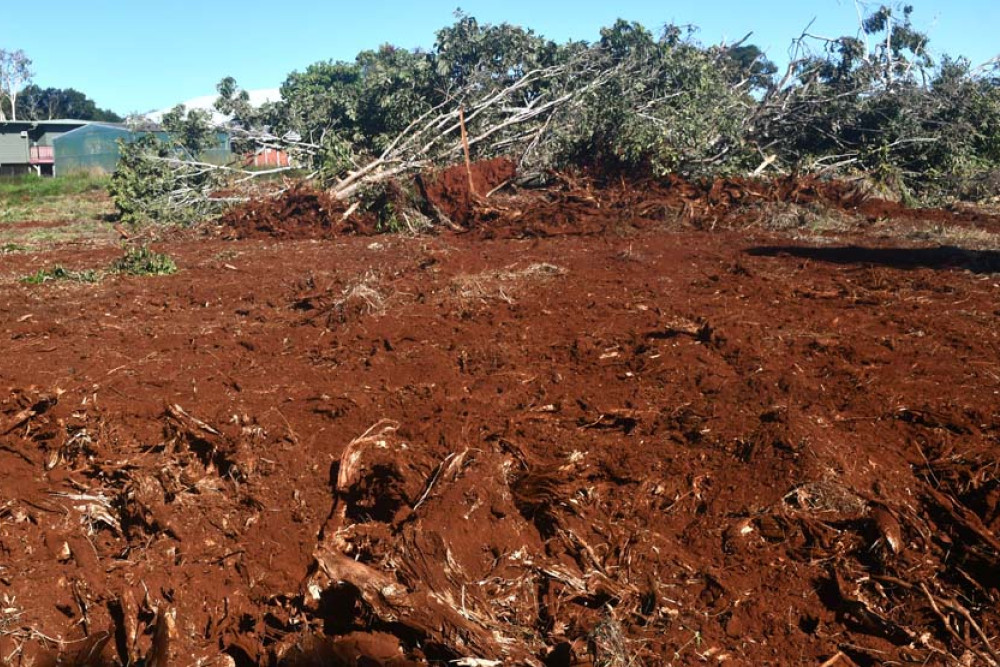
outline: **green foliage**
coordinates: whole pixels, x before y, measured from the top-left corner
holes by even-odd
[[[353,151],[379,152],[408,125],[436,103],[435,83],[431,60],[427,55],[385,45],[376,50],[361,52],[354,63],[316,63],[301,73],[293,71],[281,88],[283,103],[278,128],[280,132],[294,131],[311,141],[326,146],[340,146],[330,154],[338,162],[343,160],[345,142]],[[328,171],[336,172],[337,168],[326,167]]]
[[[459,13],[454,24],[439,30],[433,51],[406,51],[388,45],[359,54],[354,63],[315,63],[302,72],[292,72],[282,87],[282,103],[274,109],[279,133],[291,130],[321,146],[314,166],[326,179],[335,179],[380,154],[410,124],[437,107],[457,108],[516,83],[529,74],[559,65],[566,67],[556,76],[537,76],[510,104],[530,105],[577,94],[581,98],[554,118],[547,132],[543,132],[544,115],[531,129],[494,130],[507,119],[503,108],[469,118],[469,135],[491,131],[513,148],[538,131],[529,163],[537,170],[585,164],[614,169],[638,169],[660,173],[677,169],[701,173],[722,164],[728,169],[746,163],[746,143],[740,135],[741,124],[752,102],[749,91],[766,85],[774,68],[754,46],[740,47],[731,51],[703,48],[676,28],[668,28],[658,40],[640,24],[621,21],[603,31],[600,43],[571,42],[559,45],[519,26],[481,24],[473,17]],[[225,79],[219,86],[228,109],[236,95],[234,82]],[[474,158],[493,157],[478,146],[473,146]]]
[[[438,30],[434,52],[429,55],[441,88],[447,92],[456,91],[475,83],[497,87],[509,85],[534,69],[551,65],[557,60],[560,47],[553,42],[536,35],[532,30],[504,23],[499,25],[480,24],[475,18],[458,11],[454,25]]]
[[[372,185],[362,189],[359,193],[358,198],[364,211],[374,215],[376,219],[376,228],[378,232],[398,233],[412,230],[412,225],[408,223],[408,212],[415,216],[419,216],[416,195],[399,184],[390,182]]]
[[[762,154],[772,153],[781,158],[780,162],[798,170],[860,174],[908,199],[937,202],[956,196],[974,196],[968,184],[1000,169],[1000,99],[996,80],[971,70],[967,61],[944,57],[936,67],[928,53],[928,37],[912,27],[912,7],[880,7],[863,20],[863,34],[826,41],[820,54],[809,54],[796,63],[793,79],[781,90],[769,90],[755,115],[751,138]]]
[[[119,139],[118,146],[121,156],[109,186],[109,191],[116,209],[118,219],[129,224],[136,224],[148,221],[167,222],[173,218],[165,200],[178,180],[174,171],[164,160],[171,157],[169,146],[153,135],[146,135],[131,143]]]
[[[317,161],[316,168],[324,181],[331,182],[342,178],[353,168],[357,166],[355,155],[355,146],[335,131],[329,131],[323,137],[320,144],[320,149],[316,157]]]
[[[193,159],[206,150],[217,146],[219,142],[218,133],[211,123],[211,112],[197,109],[187,110],[184,105],[178,105],[163,115],[162,122],[164,130],[168,133],[169,143]]]
[[[723,63],[726,67],[730,80],[734,83],[746,80],[751,90],[769,90],[774,84],[774,77],[777,72],[777,66],[754,44],[744,44],[722,50],[724,58]]]
[[[390,45],[384,45],[377,50],[363,52],[357,56],[357,65],[360,71],[360,83],[354,114],[354,140],[362,150],[377,153],[382,151],[412,122],[436,105],[437,99],[432,61],[427,54],[397,48]]]
[[[146,246],[139,246],[126,249],[125,254],[111,264],[110,271],[114,273],[138,276],[157,275],[168,275],[177,272],[177,267],[173,259],[168,255],[154,252]]]
[[[754,105],[747,85],[733,84],[736,68],[719,64],[726,56],[722,52],[704,48],[670,25],[658,40],[641,25],[620,20],[614,26],[603,29],[601,41],[596,48],[597,71],[612,74],[604,85],[594,88],[557,123],[558,146],[553,161],[558,165],[586,164],[613,171],[646,171],[658,174],[677,171],[693,175],[734,170],[747,164],[747,143],[743,135],[743,122]]]
[[[694,39],[694,29],[668,25],[658,35],[639,23],[620,20],[602,29],[599,41],[556,43],[519,26],[483,24],[459,11],[453,24],[438,31],[431,51],[405,50],[388,45],[360,53],[353,62],[321,62],[290,74],[282,86],[282,101],[256,111],[231,77],[220,82],[218,109],[232,115],[240,128],[264,130],[272,137],[292,136],[310,144],[311,171],[327,182],[336,182],[373,165],[391,174],[459,158],[456,117],[464,108],[473,160],[512,153],[524,174],[543,175],[547,170],[586,166],[600,171],[699,176],[749,173],[764,162],[785,170],[836,175],[861,174],[906,196],[926,200],[986,194],[1000,176],[1000,89],[996,76],[972,70],[965,62],[945,58],[936,66],[929,54],[927,36],[914,27],[912,6],[881,5],[862,18],[860,33],[831,39],[806,36],[799,40],[787,75],[778,80],[776,67],[756,45],[705,46]],[[441,123],[406,146],[407,155],[393,154],[391,165],[379,159],[407,129],[430,117]],[[361,193],[388,227],[399,223],[392,201],[367,189]],[[194,147],[207,137],[189,115],[177,130],[181,146]],[[494,106],[483,101],[515,85],[516,92]],[[517,113],[535,109],[543,111],[509,123]],[[167,178],[153,167],[150,177]]]
[[[183,164],[178,159],[178,150],[187,152],[207,141],[198,131],[194,131],[180,143],[187,141],[186,146],[166,142],[151,134],[143,135],[133,142],[119,141],[120,160],[108,187],[119,220],[132,225],[148,222],[160,224],[189,223],[218,212],[220,206],[208,196],[220,184],[220,176],[217,172]]]
[[[559,50],[554,43],[535,36],[531,31],[505,24],[498,26],[481,25],[473,18],[461,14],[455,25],[438,31],[435,51],[407,50],[388,45],[360,53],[353,62],[321,62],[289,75],[281,88],[282,102],[272,108],[271,128],[279,134],[291,131],[321,147],[314,166],[327,179],[335,178],[385,150],[401,132],[426,113],[442,105],[460,106],[470,91],[483,92],[500,88],[517,80],[532,69],[555,62]],[[224,80],[219,91],[231,99],[234,83]],[[539,90],[526,90],[528,96],[537,95]]]
[[[319,62],[309,66],[304,72],[292,72],[280,88],[282,100],[278,128],[279,132],[296,131],[304,138],[315,143],[320,143],[327,132],[337,132],[349,137],[353,134],[352,129],[357,120],[356,111],[360,85],[360,68],[350,63]]]
[[[68,281],[84,283],[96,283],[103,279],[106,273],[134,276],[146,276],[169,275],[177,272],[176,262],[168,255],[154,252],[146,246],[136,246],[125,249],[123,256],[112,262],[107,271],[88,269],[76,271],[57,265],[50,269],[41,269],[21,279],[24,284],[39,285],[54,281]]]
[[[214,104],[216,110],[231,117],[233,123],[238,126],[245,127],[250,127],[262,124],[266,119],[266,112],[253,107],[250,103],[249,93],[237,85],[236,80],[232,77],[226,77],[216,86],[219,96]]]
[[[385,184],[378,184],[363,189],[359,194],[359,199],[362,203],[363,210],[374,214],[377,220],[376,227],[378,231],[396,233],[404,230],[404,226],[399,216],[398,204],[389,186]]]
[[[199,163],[205,151],[221,147],[225,138],[212,123],[210,111],[188,110],[181,104],[164,114],[162,124],[166,134],[165,138],[151,133],[143,134],[133,141],[118,140],[120,158],[110,183],[109,190],[119,219],[130,224],[149,222],[161,224],[191,223],[219,212],[223,206],[210,195],[224,183],[224,175],[212,166]]]
[[[112,111],[97,107],[96,103],[83,93],[72,88],[62,89],[49,87],[44,89],[33,84],[24,88],[17,97],[18,118],[32,120],[71,119],[116,122],[123,122],[123,118]]]
[[[35,273],[22,278],[23,283],[31,285],[39,285],[47,282],[56,281],[68,281],[86,283],[98,283],[102,276],[95,270],[89,269],[78,271],[67,269],[61,265],[57,265],[51,269],[40,269]]]

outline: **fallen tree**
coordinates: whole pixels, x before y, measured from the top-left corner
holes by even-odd
[[[261,193],[255,185],[284,172],[312,181],[340,200],[354,199],[385,182],[465,159],[481,160],[503,155],[513,158],[527,179],[581,160],[586,153],[628,169],[651,167],[656,173],[687,169],[708,171],[726,163],[745,163],[737,123],[725,120],[752,106],[749,78],[731,76],[723,50],[705,50],[673,29],[657,40],[641,26],[622,21],[602,32],[602,41],[593,45],[574,43],[558,46],[514,26],[481,26],[467,16],[439,34],[438,52],[423,55],[387,47],[360,55],[358,68],[324,63],[290,76],[284,90],[288,97],[281,104],[255,110],[232,78],[220,82],[218,109],[233,117],[226,129],[241,154],[269,147],[289,154],[290,166],[260,171],[238,164],[215,166],[196,159],[193,151],[147,141],[129,153],[135,177],[157,181],[144,187],[122,187],[124,211],[147,210],[149,219],[168,220],[187,213],[192,219]],[[179,113],[171,136],[197,136],[208,131],[205,118]]]
[[[602,173],[678,174],[688,177],[798,172],[861,177],[906,199],[988,195],[988,175],[1000,173],[1000,94],[993,68],[972,69],[966,61],[945,59],[936,69],[927,52],[927,38],[910,24],[911,8],[881,8],[862,20],[858,36],[829,38],[806,31],[796,40],[792,60],[783,76],[746,38],[732,45],[702,46],[680,28],[668,25],[658,38],[640,25],[620,20],[602,31],[599,42],[555,44],[515,25],[483,26],[467,15],[439,33],[434,51],[406,51],[387,46],[360,54],[354,63],[318,63],[289,76],[282,88],[283,101],[256,109],[231,77],[220,82],[217,108],[232,118],[225,128],[240,156],[271,148],[288,156],[288,165],[259,170],[239,162],[220,166],[197,159],[196,139],[214,131],[204,115],[174,113],[168,143],[141,143],[128,152],[114,197],[123,218],[169,221],[202,218],[237,202],[286,189],[281,175],[310,182],[335,198],[378,207],[385,183],[448,164],[504,156],[516,161],[522,180],[539,179],[553,169],[588,167]]]

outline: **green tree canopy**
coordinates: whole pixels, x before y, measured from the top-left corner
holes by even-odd
[[[97,107],[96,103],[83,93],[72,88],[63,89],[55,88],[42,88],[36,85],[29,85],[23,89],[17,99],[18,118],[32,120],[49,120],[63,118],[98,121],[122,122],[123,118],[112,111]]]

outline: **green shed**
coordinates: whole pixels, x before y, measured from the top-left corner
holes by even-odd
[[[120,157],[118,139],[130,143],[151,132],[142,130],[132,130],[125,126],[99,123],[91,123],[55,138],[53,142],[55,157],[55,174],[60,175],[81,171],[98,171],[108,173],[114,172]],[[215,164],[226,164],[233,159],[227,132],[218,132],[217,136],[218,142],[216,146],[203,152],[199,159]],[[163,132],[153,132],[162,139],[168,136]]]

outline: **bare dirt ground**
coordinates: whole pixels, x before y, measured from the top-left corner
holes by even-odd
[[[100,245],[2,256],[0,273],[0,660],[11,664],[282,665],[404,665],[480,659],[539,665],[996,664],[1000,661],[1000,469],[1000,225],[995,218],[964,210],[915,213],[820,184],[622,183],[604,188],[568,181],[544,193],[496,194],[483,204],[446,211],[463,231],[421,237],[344,235],[335,221],[285,234],[294,216],[267,228],[252,214],[210,237],[159,242],[182,269],[174,276],[26,286],[17,278],[57,262],[74,269],[105,265],[116,249]]]

